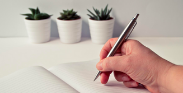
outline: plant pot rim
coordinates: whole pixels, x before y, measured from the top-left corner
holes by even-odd
[[[42,21],[51,19],[51,15],[50,17],[46,19],[36,20],[29,20],[25,18],[26,21],[36,21],[34,22],[38,21]]]
[[[92,21],[94,21],[98,22],[96,21],[101,22],[110,21],[116,19],[113,17],[109,17],[112,19],[106,20],[94,20],[90,18],[87,18]]]
[[[81,17],[77,19],[73,20],[63,20],[59,19],[59,18],[58,16],[57,20],[64,21],[74,21],[81,20]]]

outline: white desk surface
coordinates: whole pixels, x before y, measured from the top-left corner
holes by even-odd
[[[90,38],[82,38],[81,42],[73,44],[65,44],[61,43],[58,37],[52,37],[50,41],[46,43],[38,44],[34,44],[30,43],[27,37],[12,37],[10,38],[0,38],[0,77],[6,76],[7,75],[19,69],[20,69],[31,66],[42,66],[46,68],[50,68],[52,66],[63,63],[70,62],[74,62],[85,61],[99,58],[99,54],[101,49],[103,46],[103,44],[95,44],[91,42]],[[135,39],[140,41],[143,44],[151,49],[162,57],[176,64],[180,64],[183,65],[183,37],[134,37],[130,39]]]

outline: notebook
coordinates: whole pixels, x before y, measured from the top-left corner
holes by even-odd
[[[117,82],[112,74],[111,75],[108,83],[104,85],[100,83],[100,79],[98,79],[94,82],[93,80],[95,77],[98,70],[96,69],[96,65],[98,61],[98,59],[97,59],[89,61],[81,62],[66,63],[51,67],[50,69],[45,69],[44,67],[38,66],[31,67],[19,70],[7,76],[0,78],[0,93],[151,93],[147,90],[142,88],[128,88],[124,86],[122,82]]]

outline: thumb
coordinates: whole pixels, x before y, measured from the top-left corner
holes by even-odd
[[[108,57],[104,59],[99,62],[98,62],[96,66],[98,70],[103,71],[120,71],[125,73],[126,72],[126,68],[130,67],[129,66],[130,60],[128,55],[124,55],[122,56],[116,56]]]

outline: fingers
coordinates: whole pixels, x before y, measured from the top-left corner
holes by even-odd
[[[141,43],[136,40],[129,40],[131,39],[128,40],[122,44],[122,46],[115,52],[117,53],[121,53],[123,56],[125,54],[126,55],[130,54],[132,52],[132,48],[135,48],[136,46],[143,45]],[[106,58],[106,57],[111,49],[114,45],[116,42],[118,38],[112,38],[108,40],[103,47],[100,53],[100,60],[101,60],[105,58]]]
[[[118,71],[114,71],[114,75],[116,80],[120,82],[124,81],[125,82],[132,80],[131,79],[128,75],[122,72]]]
[[[104,59],[104,57],[105,59],[111,49],[114,45],[116,42],[118,38],[111,38],[111,39],[107,41],[101,50],[100,55],[100,60]],[[118,53],[120,52],[120,49],[119,49],[115,52]]]
[[[133,80],[126,74],[122,72],[116,71],[114,71],[114,75],[117,81],[122,82],[123,82],[126,87],[137,87],[138,86],[138,82],[137,82]]]
[[[131,56],[125,55],[121,56],[115,56],[106,58],[97,63],[97,64],[96,66],[98,70],[103,71],[120,71],[126,73],[127,69],[125,68],[129,68],[130,58],[129,57]]]
[[[121,82],[122,81],[125,86],[128,87],[138,87],[138,82],[135,81],[130,78],[129,76],[122,72],[116,71],[114,71],[114,75],[117,81]],[[101,83],[104,84],[106,84],[108,81],[109,77],[112,72],[113,71],[110,71],[106,72],[102,72],[100,76],[101,76],[100,80],[101,78]]]
[[[100,76],[102,77],[100,79],[102,84],[106,84],[108,81],[109,77],[112,72],[113,71],[110,71],[106,72],[102,72]]]
[[[127,87],[138,87],[138,82],[137,82],[133,80],[125,82],[122,83]]]

